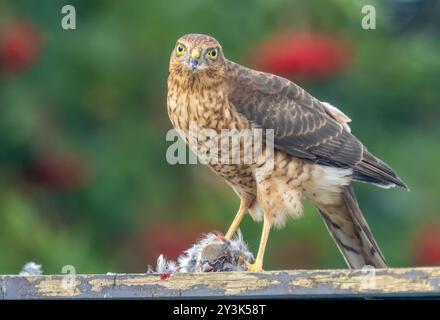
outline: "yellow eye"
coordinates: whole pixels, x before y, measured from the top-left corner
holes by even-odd
[[[178,44],[176,48],[176,52],[178,56],[179,56],[183,55],[186,51],[186,47],[181,44]]]
[[[208,51],[208,57],[212,59],[213,60],[217,59],[218,55],[218,49],[212,49]]]

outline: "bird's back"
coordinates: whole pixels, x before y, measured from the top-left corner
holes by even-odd
[[[228,61],[228,67],[231,86],[229,97],[230,104],[253,124],[266,129],[273,129],[275,133],[275,144],[276,148],[296,157],[328,166],[353,169],[353,176],[355,180],[371,183],[387,188],[396,185],[407,188],[405,183],[400,179],[390,166],[370,153],[367,149],[351,132],[346,123],[348,118],[336,108],[320,101],[294,83],[284,78],[270,74],[253,70],[232,62]]]

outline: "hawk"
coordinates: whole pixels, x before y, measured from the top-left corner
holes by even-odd
[[[182,137],[196,153],[202,142],[190,143],[190,124],[195,123],[198,128],[213,130],[219,133],[226,129],[243,130],[256,128],[273,131],[273,170],[261,171],[258,163],[240,163],[236,164],[216,162],[206,164],[231,186],[240,199],[240,207],[225,237],[231,239],[237,230],[245,214],[249,213],[255,221],[263,221],[263,228],[257,256],[254,263],[248,267],[249,271],[262,271],[264,254],[270,230],[274,226],[282,226],[288,217],[300,217],[302,213],[302,202],[305,198],[315,205],[350,269],[369,265],[380,269],[388,266],[358,205],[352,186],[353,181],[367,182],[384,188],[398,186],[407,189],[406,185],[387,164],[376,157],[352,134],[347,123],[351,121],[343,112],[328,103],[320,101],[291,81],[278,76],[250,69],[226,59],[219,41],[210,36],[199,34],[188,34],[178,40],[171,54],[169,66],[167,109],[171,122]],[[266,155],[269,145],[264,145]]]

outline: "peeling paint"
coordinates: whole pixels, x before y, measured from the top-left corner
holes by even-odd
[[[198,297],[250,296],[268,297],[273,298],[278,296],[289,297],[345,297],[349,296],[368,297],[381,297],[389,295],[402,297],[407,296],[427,296],[440,298],[440,267],[432,268],[377,269],[374,276],[369,275],[361,270],[290,270],[256,273],[227,272],[217,273],[179,273],[172,275],[170,279],[161,280],[157,274],[77,275],[70,290],[63,287],[63,276],[0,276],[1,299],[70,298],[115,298]]]
[[[80,283],[79,279],[74,281],[74,285],[70,288],[66,289],[63,285],[63,279],[58,279],[49,278],[45,279],[36,285],[35,286],[38,295],[46,296],[51,297],[72,297],[81,295],[81,292],[78,287]]]
[[[239,273],[223,273],[197,274],[175,274],[169,279],[163,280],[158,277],[149,275],[139,275],[128,277],[116,278],[115,282],[116,286],[155,286],[177,291],[194,289],[197,287],[203,285],[210,289],[226,295],[237,295],[249,290],[260,290],[279,283],[279,281],[273,280],[263,279],[256,275]],[[113,282],[108,279],[94,279],[89,281],[93,292],[99,292],[113,285]]]
[[[308,278],[296,278],[290,282],[294,287],[313,288],[319,285],[325,285],[336,289],[350,291],[354,293],[366,293],[371,292],[392,293],[398,293],[402,292],[411,293],[418,293],[422,292],[427,293],[434,292],[435,289],[431,282],[436,280],[440,282],[440,270],[431,270],[427,273],[423,270],[419,270],[418,274],[425,274],[424,280],[419,277],[413,278],[407,277],[408,269],[392,269],[392,274],[388,275],[379,274],[379,271],[373,276],[362,273],[358,270],[352,271],[344,271],[337,274],[330,272],[320,275],[310,274]],[[384,272],[390,273],[388,269]]]
[[[99,293],[100,292],[104,289],[106,288],[110,288],[114,286],[115,280],[113,279],[93,279],[88,281],[88,282],[91,286],[91,291]]]

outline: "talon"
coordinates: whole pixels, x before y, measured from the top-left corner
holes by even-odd
[[[255,263],[253,264],[247,263],[247,271],[250,272],[260,272],[264,271],[261,265],[259,265]]]

